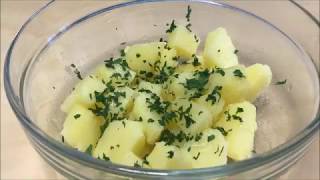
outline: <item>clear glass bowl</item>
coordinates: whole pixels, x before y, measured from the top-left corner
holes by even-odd
[[[13,41],[8,51],[4,69],[4,82],[8,99],[18,119],[21,123],[31,143],[39,154],[53,167],[62,174],[70,178],[84,179],[125,178],[203,179],[227,177],[231,179],[258,178],[265,179],[277,176],[284,172],[302,156],[319,130],[319,74],[314,64],[319,58],[307,54],[304,48],[285,33],[269,22],[251,13],[229,5],[204,0],[182,1],[169,0],[165,1],[156,0],[152,1],[132,1],[105,7],[103,3],[96,3],[94,7],[90,5],[69,11],[77,5],[68,2],[60,3],[50,2],[32,16],[22,27]],[[255,145],[256,154],[250,159],[238,162],[233,162],[225,166],[188,170],[162,170],[142,169],[114,164],[95,159],[62,144],[60,134],[64,117],[59,107],[63,100],[71,91],[73,86],[78,81],[69,64],[76,64],[83,75],[89,73],[92,68],[124,47],[121,43],[126,41],[128,46],[133,43],[156,40],[165,36],[166,23],[174,19],[180,23],[185,24],[185,16],[187,4],[192,7],[192,14],[191,18],[192,28],[203,41],[208,32],[220,26],[226,27],[239,51],[240,62],[244,64],[261,63],[268,64],[273,72],[273,83],[277,81],[287,79],[287,84],[281,86],[271,85],[255,103],[257,107],[257,119],[259,128],[256,134]]]

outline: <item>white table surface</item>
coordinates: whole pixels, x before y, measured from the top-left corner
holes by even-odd
[[[11,109],[6,98],[4,91],[2,78],[4,57],[10,42],[21,25],[31,14],[45,3],[45,1],[36,0],[32,1],[19,1],[15,0],[9,1],[1,1],[1,82],[1,179],[62,179],[63,177],[59,175],[48,165],[43,161],[31,146]],[[280,179],[319,179],[319,138],[317,138],[303,158],[287,173]],[[298,2],[318,18],[319,16],[319,0],[300,0]]]

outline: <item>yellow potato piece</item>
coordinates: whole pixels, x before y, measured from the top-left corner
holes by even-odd
[[[202,56],[195,55],[195,56],[191,58],[188,62],[185,63],[187,64],[181,64],[177,67],[175,72],[178,73],[188,72],[189,73],[194,73],[196,71],[200,71],[205,69],[204,62],[204,60]]]
[[[178,25],[171,33],[168,33],[168,43],[169,47],[174,48],[178,51],[177,52],[178,56],[189,59],[191,58],[193,54],[196,54],[197,49],[200,43],[200,41],[198,37],[193,33],[189,31],[186,27]]]
[[[147,98],[150,98],[150,95],[145,93],[138,93],[140,94],[136,97],[132,111],[130,115],[131,119],[138,120],[142,120],[143,127],[146,137],[146,139],[148,144],[153,144],[158,140],[163,129],[163,125],[162,127],[158,122],[160,120],[161,116],[157,113],[153,111],[150,111],[150,110],[147,103]]]
[[[77,148],[78,150],[83,152],[91,145],[94,147],[98,140],[100,135],[100,124],[101,124],[100,120],[96,117],[94,115],[91,111],[84,107],[78,104],[75,104],[68,113],[61,132],[65,142],[72,147]]]
[[[112,80],[114,86],[128,84],[134,80],[136,73],[128,68],[125,68],[120,65],[115,65],[114,68],[112,68],[106,67],[104,64],[99,66],[95,69],[94,74],[97,78],[97,79],[105,81],[106,83]]]
[[[193,141],[189,143],[186,144],[182,149],[182,151],[187,152],[187,153],[189,157],[185,157],[188,159],[192,158],[192,168],[201,168],[217,166],[223,165],[227,163],[227,159],[228,145],[224,137],[219,130],[215,129],[208,129],[203,131],[201,138],[199,141]]]
[[[234,66],[238,64],[238,58],[236,54],[235,55],[235,50],[236,50],[231,40],[231,39],[224,28],[219,27],[215,30],[211,32],[209,32],[206,39],[204,51],[203,55],[206,63],[207,68],[212,68],[216,66],[223,68],[226,68]]]
[[[91,107],[95,104],[94,93],[95,91],[100,92],[102,92],[105,88],[107,86],[93,76],[88,76],[82,80],[76,85],[75,89],[66,99],[60,107],[63,112],[68,112],[73,105],[76,104],[80,104],[84,106],[85,107]]]
[[[134,71],[138,73],[140,73],[140,71],[154,72],[154,66],[156,62],[160,60],[160,55],[161,51],[165,45],[165,42],[154,42],[150,43],[136,44],[128,47],[126,51],[126,59],[129,67]]]
[[[252,101],[254,101],[259,94],[264,89],[269,86],[272,78],[272,73],[270,67],[267,65],[258,64],[254,64],[246,68],[247,77],[249,84],[249,92],[247,96],[247,100]]]
[[[182,107],[184,112],[188,111],[188,107],[190,110],[187,116],[191,118],[193,122],[185,118],[181,120],[177,120],[177,124],[179,128],[183,131],[188,134],[189,133],[193,135],[202,131],[212,126],[212,117],[210,112],[209,109],[202,105],[194,102],[191,102],[185,99],[178,99],[180,100],[175,100],[172,105],[172,110],[177,112],[179,108]]]
[[[227,131],[226,139],[228,143],[229,147],[228,154],[229,157],[235,160],[241,160],[251,156],[251,152],[253,147],[254,134],[257,128],[256,117],[256,109],[254,105],[249,102],[245,101],[244,102],[232,104],[228,105],[220,119],[214,125],[214,127],[223,128],[226,133]]]
[[[214,74],[209,78],[209,84],[208,82],[209,89],[208,93],[213,91],[212,90],[217,86],[221,86],[222,87],[221,94],[226,103],[227,104],[239,102],[245,100],[248,93],[249,87],[249,83],[247,79],[247,76],[245,68],[243,65],[239,65],[224,69],[219,69],[219,70],[224,72],[224,76],[216,69]]]
[[[111,122],[107,128],[106,128],[95,149],[93,152],[93,156],[102,159],[103,155],[110,157],[111,161],[113,159],[113,155],[119,152],[132,152],[137,155],[143,153],[145,145],[145,137],[143,131],[143,127],[141,122],[139,122],[128,120],[122,120],[120,121],[115,121]]]
[[[173,166],[175,163],[176,159],[175,157],[179,151],[178,148],[172,145],[167,145],[163,142],[159,142],[155,143],[155,146],[151,153],[147,156],[147,161],[148,161],[151,168],[158,169],[172,169],[176,168]]]

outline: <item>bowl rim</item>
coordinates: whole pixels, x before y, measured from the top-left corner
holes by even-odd
[[[20,28],[10,45],[5,58],[4,71],[4,87],[10,105],[23,127],[30,131],[30,134],[44,144],[49,148],[70,159],[86,166],[93,168],[120,175],[131,176],[131,177],[138,176],[143,177],[152,176],[156,177],[169,176],[175,177],[176,176],[197,177],[200,175],[207,175],[219,177],[221,176],[230,175],[241,172],[261,166],[278,159],[281,159],[289,156],[291,151],[296,149],[305,144],[305,142],[311,141],[313,136],[319,131],[320,118],[319,105],[320,101],[318,96],[318,103],[316,104],[318,111],[313,120],[302,130],[288,141],[264,153],[262,153],[249,159],[221,166],[196,169],[186,170],[163,170],[140,168],[139,169],[132,167],[116,164],[99,160],[94,158],[89,155],[83,153],[66,146],[48,135],[34,124],[29,118],[24,111],[23,104],[21,104],[18,97],[14,92],[10,76],[10,60],[16,43],[24,30],[32,20],[48,8],[56,0],[52,0],[35,12]],[[146,3],[161,2],[175,2],[198,3],[203,3],[212,6],[217,6],[223,8],[230,9],[247,15],[261,21],[280,33],[288,39],[300,52],[304,58],[302,58],[308,67],[311,68],[312,73],[316,73],[317,80],[315,80],[316,89],[319,89],[319,73],[310,59],[312,58],[304,51],[302,47],[285,33],[275,26],[266,20],[248,11],[233,6],[218,2],[207,0],[135,0],[132,1],[121,3],[106,7],[101,8],[90,13],[76,20],[59,31],[51,37],[48,43],[52,42],[62,34],[74,26],[90,18],[105,12],[109,12],[115,9],[128,6]],[[304,60],[308,58],[308,62]]]

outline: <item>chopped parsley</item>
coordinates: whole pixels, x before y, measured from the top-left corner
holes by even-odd
[[[236,54],[240,51],[237,49],[236,49],[234,50],[234,54]]]
[[[139,161],[135,161],[134,166],[134,167],[141,168],[142,166],[137,162]]]
[[[216,67],[215,68],[214,72],[220,74],[221,76],[225,76],[225,72],[222,68]]]
[[[209,142],[215,139],[215,135],[213,134],[207,137],[207,141]]]
[[[211,103],[212,105],[216,103],[217,102],[219,102],[221,98],[221,94],[222,86],[215,86],[215,87],[211,93],[207,96],[206,101],[208,101],[206,102],[211,101]]]
[[[168,156],[167,157],[171,159],[173,158],[174,154],[174,153],[175,152],[171,151],[166,152],[168,153]]]
[[[192,10],[189,4],[187,8],[187,13],[185,17],[186,17],[188,22],[190,21],[190,17]]]
[[[86,154],[92,155],[93,146],[94,145],[90,144],[85,151]]]
[[[191,151],[191,147],[188,147],[187,151],[190,152]]]
[[[138,52],[136,55],[137,59],[138,58],[141,56]]]
[[[233,75],[238,77],[241,78],[245,78],[245,76],[240,69],[237,69],[233,71]]]
[[[126,125],[125,121],[122,121],[122,123],[125,129]]]
[[[219,155],[220,157],[224,149],[224,147],[223,145],[220,151]]]
[[[209,70],[205,69],[207,70],[202,71],[198,71],[194,74],[194,78],[190,79],[187,79],[185,84],[183,84],[186,89],[190,90],[194,89],[200,91],[198,90],[202,91],[204,86],[208,83],[209,78],[210,74]]]
[[[124,49],[121,49],[120,52],[121,57],[124,57],[125,56],[125,52]]]
[[[286,84],[287,80],[288,79],[286,79],[282,81],[278,81],[274,84],[277,85],[282,85]]]
[[[199,151],[197,155],[192,158],[195,160],[197,160],[199,158],[200,154],[200,153]]]
[[[108,161],[110,161],[110,158],[103,153],[103,160]]]
[[[185,26],[186,28],[189,32],[192,32],[191,28],[190,30],[191,24],[192,23],[189,23]]]
[[[222,135],[227,136],[228,134],[228,132],[222,127],[218,127],[214,128],[220,131]]]
[[[220,148],[219,144],[217,148],[217,150],[213,153],[216,154],[219,152]]]
[[[199,134],[196,134],[195,139],[196,143],[198,141],[202,138],[203,134],[201,131]]]
[[[175,24],[175,20],[172,20],[172,21],[168,30],[166,30],[166,33],[172,33],[177,26]]]
[[[174,143],[176,137],[175,134],[170,131],[171,130],[166,129],[164,130],[163,130],[160,136],[160,140],[158,141],[164,141],[165,143],[165,145],[170,145]]]
[[[61,139],[64,144],[64,136],[62,136]]]
[[[232,114],[232,118],[235,120],[240,120],[238,121],[243,122],[242,118],[239,116],[234,114],[233,116]]]
[[[148,119],[148,123],[152,123],[156,120],[150,118]]]
[[[237,114],[243,112],[244,112],[243,108],[239,107],[238,106],[236,113]]]
[[[200,66],[201,64],[199,61],[198,57],[197,56],[193,54],[193,56],[192,54],[193,60],[192,65],[196,67],[196,66]]]
[[[231,116],[229,112],[229,110],[228,110],[224,112],[226,118],[226,122],[227,121],[231,120]]]
[[[75,114],[74,117],[74,119],[76,119],[80,118],[81,115],[79,114]]]

